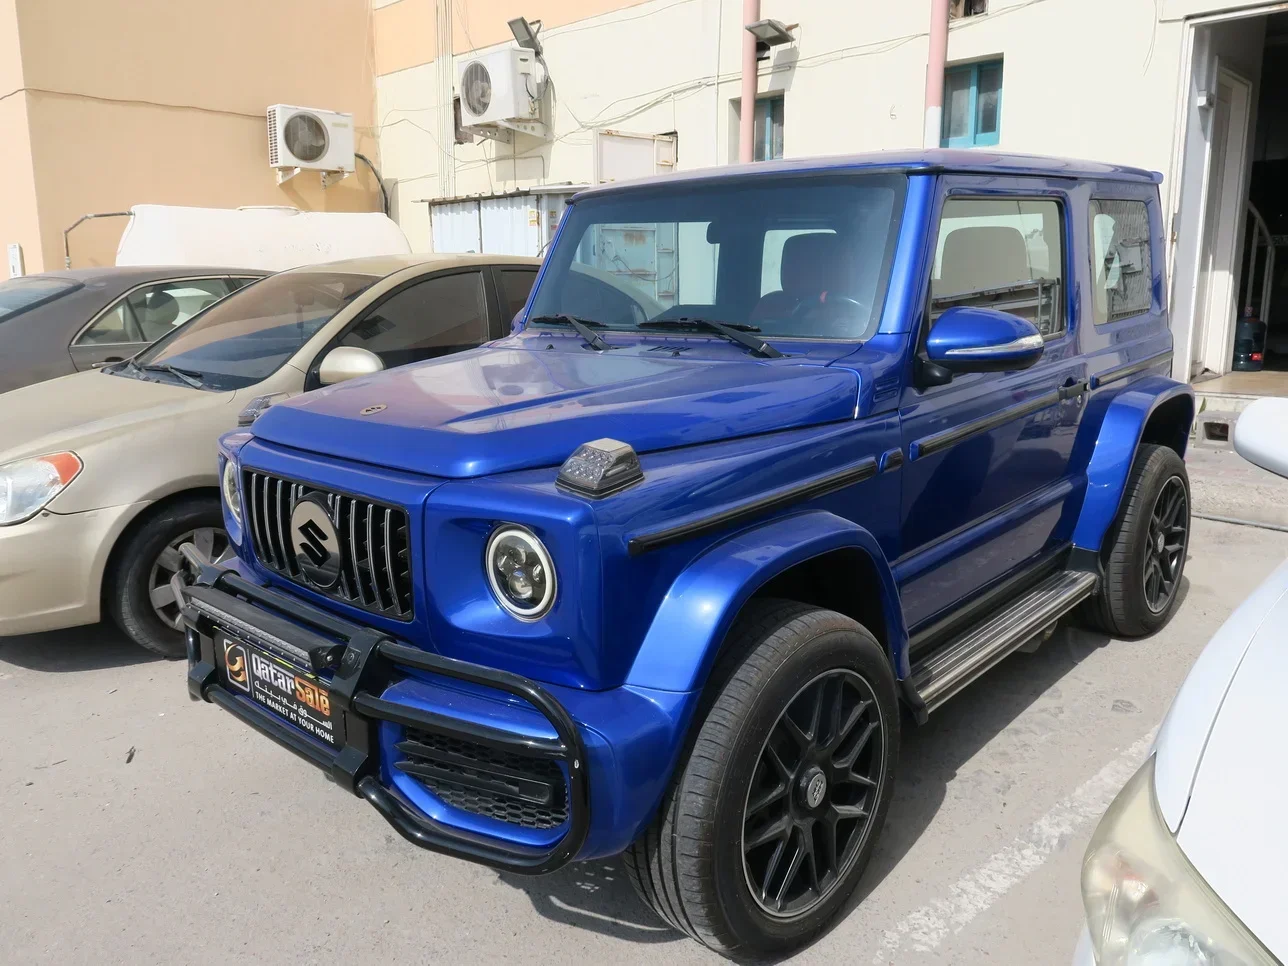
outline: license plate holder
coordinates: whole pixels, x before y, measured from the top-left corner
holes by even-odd
[[[225,687],[233,693],[243,696],[330,747],[338,749],[344,745],[343,718],[332,702],[329,687],[315,675],[241,638],[218,632],[214,640],[216,660]]]

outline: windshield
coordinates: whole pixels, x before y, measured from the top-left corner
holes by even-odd
[[[228,391],[254,385],[278,370],[341,309],[377,280],[377,276],[340,273],[293,271],[267,277],[229,295],[135,357],[136,366],[170,366],[198,376],[205,388]]]
[[[705,319],[740,326],[752,326],[765,336],[796,339],[866,339],[879,322],[906,184],[904,176],[862,175],[858,176],[746,178],[714,184],[675,184],[579,201],[570,208],[532,305],[529,319],[565,314],[616,329],[632,329],[658,320]]]
[[[81,287],[80,283],[69,279],[37,276],[29,276],[10,279],[0,284],[0,322],[27,309],[53,300]]]

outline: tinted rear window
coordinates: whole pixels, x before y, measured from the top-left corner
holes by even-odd
[[[60,297],[80,287],[80,283],[68,279],[37,276],[29,276],[11,279],[0,284],[0,322],[25,310]]]

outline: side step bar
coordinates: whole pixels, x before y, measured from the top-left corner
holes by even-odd
[[[959,636],[950,640],[913,667],[911,682],[928,711],[937,708],[969,683],[1043,631],[1094,593],[1099,578],[1096,574],[1080,571],[1062,571],[1049,577],[1020,599]]]

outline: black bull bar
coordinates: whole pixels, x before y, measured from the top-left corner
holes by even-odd
[[[216,704],[322,770],[331,781],[366,800],[406,839],[419,847],[521,874],[546,874],[564,865],[579,852],[589,829],[589,799],[585,751],[573,720],[564,707],[538,684],[520,675],[444,657],[400,643],[383,632],[352,623],[288,595],[252,583],[234,571],[212,564],[190,543],[179,547],[185,563],[171,580],[185,625],[189,696]],[[569,821],[567,833],[550,849],[537,849],[480,835],[439,822],[414,809],[401,795],[380,783],[378,732],[382,720],[535,758],[564,762],[567,773]],[[236,695],[223,684],[215,653],[215,634],[243,640],[312,672],[333,672],[327,687],[339,726],[336,749],[327,748],[280,717]],[[378,695],[402,676],[399,667],[414,668],[518,696],[549,720],[558,737],[527,736],[383,700]]]

